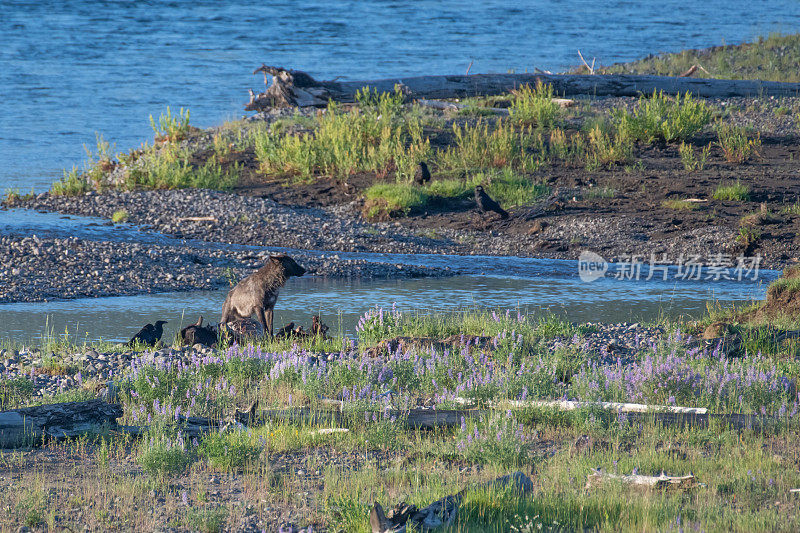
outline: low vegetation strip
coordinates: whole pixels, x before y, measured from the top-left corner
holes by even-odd
[[[800,520],[791,510],[800,475],[784,465],[794,455],[798,408],[796,342],[770,322],[744,322],[724,330],[741,338],[735,353],[723,349],[723,343],[698,343],[694,337],[719,314],[697,323],[665,322],[656,327],[577,325],[552,315],[535,315],[516,310],[426,315],[378,307],[364,313],[353,338],[320,334],[206,348],[173,346],[141,353],[127,346],[119,368],[97,365],[118,349],[111,345],[78,346],[62,339],[42,348],[47,360],[24,359],[19,347],[5,346],[2,357],[15,360],[0,376],[0,397],[5,407],[91,398],[100,392],[121,402],[123,426],[138,426],[135,436],[114,431],[63,443],[45,441],[43,449],[1,456],[20,473],[0,498],[13,511],[1,520],[41,525],[82,523],[110,527],[123,523],[149,524],[164,519],[179,528],[208,530],[313,526],[315,531],[370,531],[369,518],[377,500],[388,508],[402,499],[419,510],[457,493],[451,527],[464,529],[555,528],[610,530],[667,527],[690,514],[693,526],[711,531],[753,525],[753,530],[780,528]],[[670,490],[641,493],[630,480],[684,479],[692,472],[692,499]],[[483,483],[519,469],[536,481],[524,489]],[[775,285],[764,308],[795,293],[792,273]],[[70,475],[83,500],[71,503],[50,488]],[[109,497],[120,503],[101,515],[87,513],[88,505]],[[54,393],[36,394],[46,374],[61,384]],[[605,474],[589,493],[585,488],[599,466]],[[57,456],[67,469],[48,462],[48,456]],[[740,316],[756,316],[748,310],[732,310]],[[69,356],[95,350],[90,358]],[[67,506],[83,513],[61,513]]]
[[[602,73],[650,74],[666,76],[681,76],[693,66],[702,66],[704,69],[696,69],[694,77],[732,79],[756,79],[768,81],[789,82],[800,82],[800,76],[794,66],[800,57],[800,35],[773,33],[766,37],[758,37],[754,42],[737,45],[725,45],[696,50],[686,50],[676,53],[660,54],[629,63],[617,64],[598,69]]]

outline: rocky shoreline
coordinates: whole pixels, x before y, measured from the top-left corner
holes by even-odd
[[[268,250],[256,252],[185,245],[163,245],[68,238],[0,236],[0,303],[21,302],[38,302],[56,299],[115,296],[195,290],[210,290],[229,286],[230,276],[240,279],[262,266],[269,254]],[[451,275],[451,270],[341,258],[337,256],[295,253],[294,258],[303,264],[309,275],[368,279]]]
[[[603,213],[591,213],[545,218],[546,223],[537,225],[536,207],[513,213],[511,221],[497,222],[483,230],[451,228],[443,224],[437,228],[435,215],[426,226],[393,222],[369,222],[362,220],[355,205],[344,205],[319,208],[282,205],[270,199],[202,189],[181,189],[177,190],[92,192],[76,196],[59,196],[46,193],[18,202],[15,206],[42,211],[110,219],[115,212],[126,211],[129,223],[173,237],[211,242],[299,249],[350,252],[515,256],[575,260],[583,250],[593,250],[609,260],[624,260],[634,254],[648,258],[652,253],[675,260],[692,255],[708,260],[718,252],[736,256],[739,246],[732,237],[737,228],[726,221],[700,227],[678,228],[659,236],[656,243],[649,234],[655,225],[644,217]],[[763,258],[761,268],[783,268],[786,262],[780,256]],[[568,190],[561,190],[565,202],[581,202]]]

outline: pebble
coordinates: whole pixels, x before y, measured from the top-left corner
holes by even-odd
[[[222,245],[211,247],[202,243],[146,246],[137,243],[87,240],[75,238],[40,238],[46,249],[36,258],[30,252],[34,242],[31,237],[4,235],[0,237],[0,303],[15,302],[32,302],[89,297],[117,296],[192,290],[210,290],[228,286],[227,275],[229,268],[240,279],[246,277],[267,260],[270,251],[243,251]],[[451,271],[446,269],[411,266],[398,270],[393,263],[368,261],[360,259],[323,259],[313,254],[293,253],[293,257],[306,268],[310,275],[357,278],[416,277],[450,275]],[[15,275],[1,265],[16,264],[20,272]],[[73,251],[68,257],[61,253],[66,247]]]

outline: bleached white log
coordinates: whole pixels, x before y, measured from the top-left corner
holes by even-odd
[[[635,474],[627,475],[620,475],[607,473],[596,470],[587,475],[587,481],[586,488],[597,487],[609,482],[617,482],[645,489],[686,489],[695,486],[695,477],[691,474],[683,476],[667,476],[663,472],[658,476],[647,476]]]
[[[575,410],[586,407],[592,407],[623,412],[637,412],[641,413],[654,412],[664,412],[690,414],[707,414],[707,408],[639,404],[635,403],[603,402],[583,402],[563,400],[545,401],[547,400],[507,400],[502,402],[495,402],[494,405],[507,405],[513,408],[540,407],[547,408],[554,408],[562,410]],[[466,398],[458,397],[454,400],[461,405],[472,405],[477,402]]]

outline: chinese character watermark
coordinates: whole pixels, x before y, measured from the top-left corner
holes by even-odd
[[[648,257],[640,255],[621,256],[617,263],[610,263],[597,253],[589,251],[581,251],[578,262],[578,271],[580,279],[585,282],[591,282],[601,278],[608,277],[619,280],[657,280],[666,281],[670,279],[698,281],[730,281],[757,280],[762,257],[758,255],[754,257],[735,257],[721,253],[704,260],[700,255],[680,256],[672,262],[664,253],[660,257],[653,253]]]

